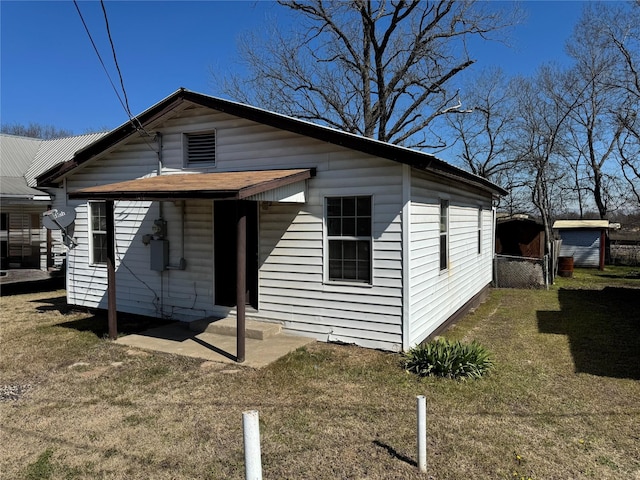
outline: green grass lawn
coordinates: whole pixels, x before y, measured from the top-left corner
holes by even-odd
[[[262,370],[134,350],[114,344],[81,325],[106,320],[66,309],[63,291],[1,297],[0,321],[2,349],[0,360],[0,387],[13,387],[18,399],[0,401],[0,479],[243,479],[242,411],[256,408],[260,413],[264,479],[536,479],[640,479],[640,282],[633,269],[576,270],[573,279],[561,279],[549,290],[494,290],[483,305],[459,322],[445,336],[466,341],[477,340],[493,353],[495,368],[489,376],[478,380],[456,381],[437,378],[418,378],[400,369],[400,355],[341,345],[317,344],[297,351]],[[415,395],[427,396],[428,448],[428,477],[416,472]]]

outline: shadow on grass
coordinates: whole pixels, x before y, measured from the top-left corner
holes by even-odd
[[[175,321],[163,320],[151,317],[118,313],[117,324],[117,330],[119,335],[140,333],[153,328],[175,323]],[[84,332],[91,332],[100,338],[107,337],[109,332],[108,325],[108,316],[106,311],[99,310],[94,312],[89,317],[57,324],[57,326]]]
[[[561,311],[538,311],[538,328],[541,333],[566,335],[569,341],[576,373],[586,373],[599,376],[615,378],[626,378],[640,380],[640,289],[608,287],[602,290],[582,290],[560,289],[558,293]]]
[[[35,309],[36,311],[44,313],[47,312],[56,311],[63,315],[70,313],[72,309],[67,303],[66,296],[60,296],[56,297],[53,297],[35,300],[31,300],[30,303],[47,304],[45,305],[38,305]]]
[[[417,462],[414,460],[400,453],[392,447],[382,442],[375,440],[373,444],[385,450],[391,456],[412,466],[417,467]]]

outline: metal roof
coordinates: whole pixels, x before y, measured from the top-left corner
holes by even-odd
[[[7,177],[23,177],[34,159],[43,140],[35,138],[26,137],[4,134],[0,134],[0,176]]]
[[[108,132],[93,133],[81,135],[47,140],[43,141],[37,153],[25,175],[28,185],[33,187],[37,186],[36,177],[50,169],[73,158],[74,154],[107,134]]]
[[[552,229],[605,229],[609,228],[609,220],[557,220],[553,225]]]
[[[290,170],[267,170],[231,172],[173,174],[148,177],[105,185],[90,187],[69,193],[69,199],[128,200],[170,200],[190,198],[233,199],[244,199],[273,189],[305,180],[312,177],[315,173],[312,169],[292,169]]]
[[[50,197],[48,193],[44,192],[28,186],[24,177],[16,177],[0,176],[0,199],[4,200],[9,199],[27,199],[27,200],[36,198],[40,200],[50,200]]]
[[[75,153],[106,134],[107,132],[45,140],[36,138],[4,134],[0,134],[0,197],[5,201],[12,200],[45,200],[50,199],[49,194],[36,189],[37,183],[35,179],[37,175],[71,159]]]
[[[243,104],[198,93],[184,89],[180,89],[136,116],[136,120],[145,127],[150,127],[191,105],[203,106],[260,123],[296,133],[330,143],[409,165],[447,179],[460,182],[497,195],[505,195],[507,191],[486,179],[452,165],[428,153],[368,138]],[[38,185],[53,185],[80,165],[111,150],[137,132],[132,122],[127,122],[80,151],[72,159],[37,176]]]

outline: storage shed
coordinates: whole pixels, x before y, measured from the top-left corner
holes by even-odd
[[[254,317],[280,324],[290,333],[390,350],[404,350],[437,333],[482,298],[491,283],[494,248],[493,200],[507,192],[489,181],[448,164],[432,155],[335,130],[250,106],[180,89],[128,122],[75,154],[73,158],[38,176],[39,187],[60,189],[54,201],[76,209],[75,238],[77,245],[69,254],[67,276],[69,304],[120,311],[188,322],[237,310],[239,319],[249,309]]]
[[[573,257],[573,265],[579,267],[588,267],[604,269],[606,248],[606,237],[609,227],[609,220],[557,220],[553,225],[553,229],[560,238],[562,242],[559,255],[561,257]]]
[[[541,222],[525,217],[507,217],[505,218],[498,218],[496,230],[496,253],[505,255],[518,256],[532,258],[543,258],[545,253],[545,240],[544,227]]]

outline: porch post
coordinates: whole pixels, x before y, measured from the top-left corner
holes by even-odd
[[[47,271],[54,266],[54,262],[52,248],[52,231],[46,227],[46,267]],[[47,205],[47,211],[51,210],[51,205]],[[41,218],[42,220],[42,215]]]
[[[114,200],[108,200],[105,202],[106,228],[107,264],[108,296],[108,326],[109,338],[113,340],[117,339],[117,321],[116,298],[115,267],[115,233],[114,210]]]
[[[237,362],[241,363],[245,361],[245,317],[246,295],[246,203],[240,199],[237,203],[237,266],[236,279],[237,277],[236,294],[237,328]]]

